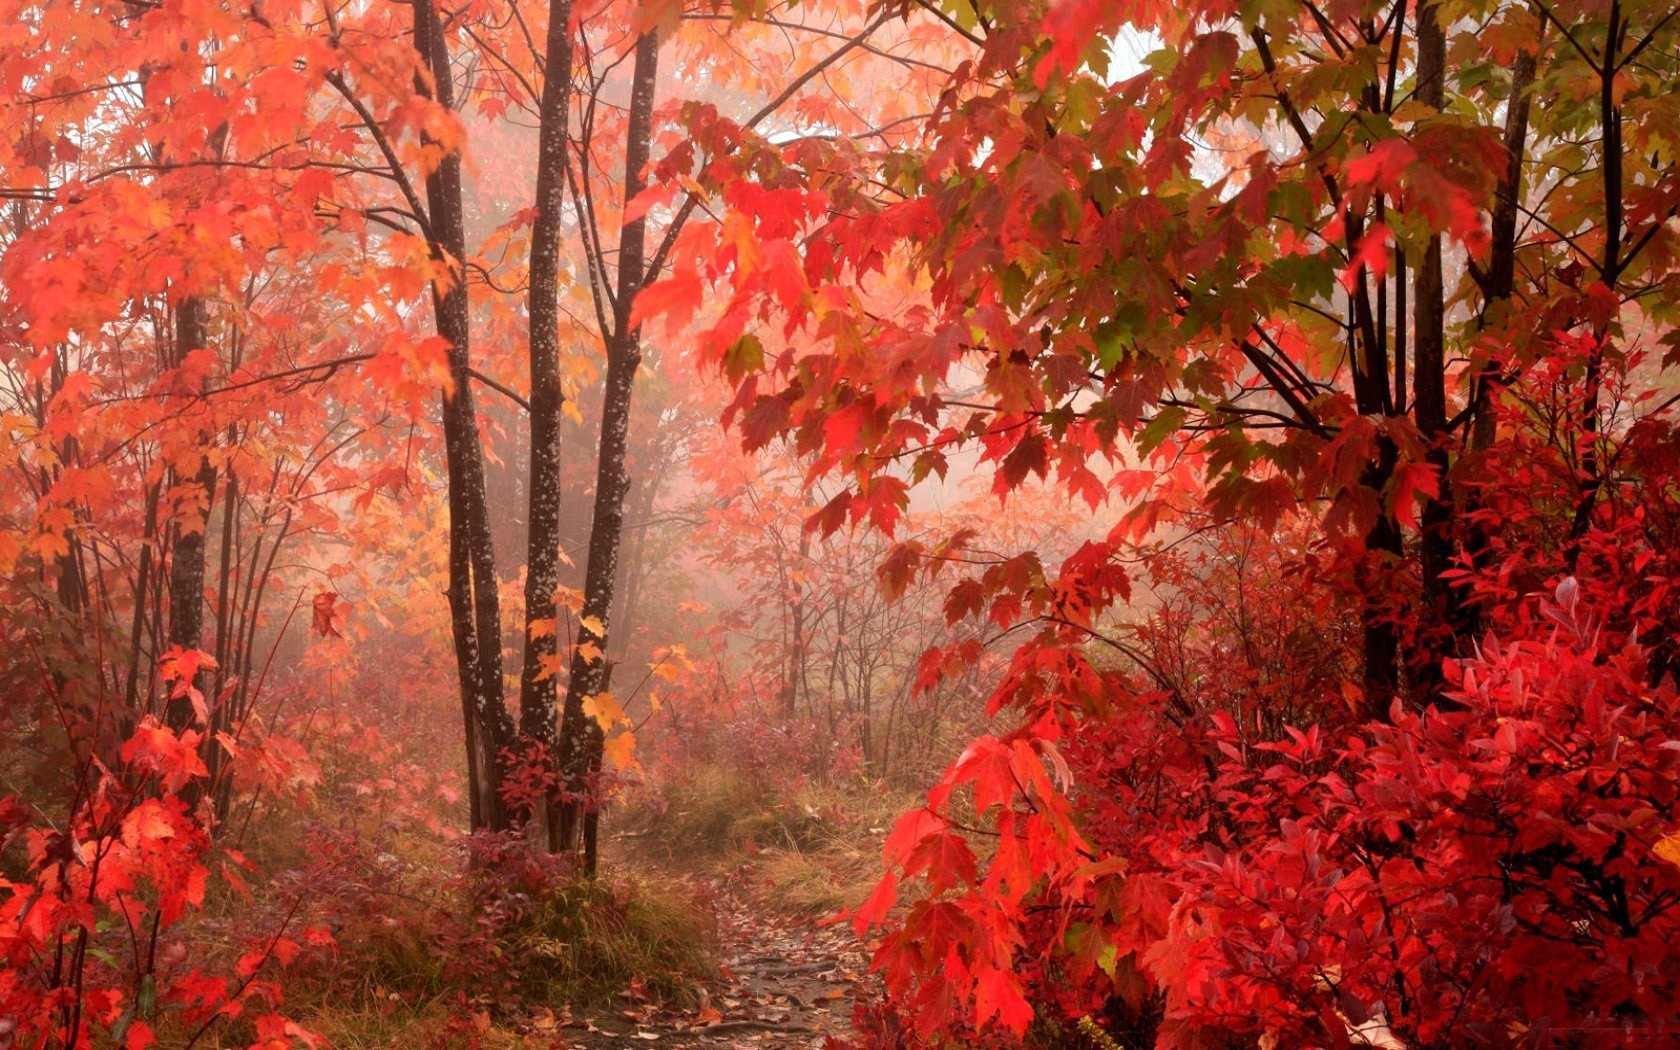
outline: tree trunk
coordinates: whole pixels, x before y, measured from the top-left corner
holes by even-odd
[[[470,374],[470,315],[465,276],[465,241],[460,154],[449,151],[425,180],[432,252],[451,267],[454,276],[448,289],[432,288],[437,332],[450,343],[448,358],[452,387],[442,399],[450,510],[449,599],[467,741],[471,822],[473,829],[506,830],[509,821],[501,793],[501,752],[511,741],[513,731],[503,693],[498,583],[489,526],[483,462]],[[436,102],[453,109],[450,57],[433,0],[416,0],[414,31],[415,47],[432,72]]]
[[[1622,17],[1619,0],[1612,0],[1599,67],[1602,176],[1605,211],[1603,255],[1599,265],[1600,278],[1607,292],[1615,293],[1623,265],[1622,244],[1625,209],[1623,178],[1623,120],[1614,85],[1622,64],[1617,60],[1621,39],[1629,27]],[[1580,488],[1565,554],[1565,569],[1570,574],[1576,573],[1582,542],[1589,528],[1603,481],[1603,466],[1599,460],[1600,401],[1603,360],[1615,325],[1609,320],[1592,325],[1594,344],[1586,363],[1580,417]]]
[[[214,696],[220,699],[232,659],[229,643],[232,609],[230,587],[238,576],[234,560],[235,540],[238,524],[238,479],[231,463],[228,469],[223,502],[217,586],[215,652],[217,667],[213,680]],[[210,739],[207,743],[207,781],[212,791],[214,820],[219,825],[226,821],[231,798],[231,780],[224,775],[230,756],[218,738],[220,732],[238,733],[237,713],[218,702],[211,712]],[[236,439],[231,430],[228,436],[231,445]]]
[[[550,5],[540,120],[535,216],[529,257],[528,344],[531,389],[529,404],[530,468],[525,597],[526,617],[520,699],[520,735],[540,748],[545,761],[558,770],[556,591],[560,583],[562,411],[564,399],[559,362],[558,263],[567,156],[572,53],[569,28],[572,0],[554,0]],[[558,798],[539,799],[530,818],[533,844],[552,849],[560,831]]]
[[[1427,446],[1427,461],[1434,469],[1438,487],[1437,497],[1423,501],[1420,514],[1420,568],[1423,607],[1418,621],[1419,647],[1411,659],[1421,703],[1435,702],[1441,682],[1441,658],[1453,652],[1457,621],[1452,591],[1444,575],[1451,568],[1453,512],[1446,443],[1448,424],[1446,400],[1444,318],[1445,294],[1441,236],[1435,235],[1427,242],[1417,266],[1413,320],[1415,346],[1413,370],[1413,411],[1418,430]],[[1417,14],[1417,100],[1439,111],[1444,104],[1445,33],[1437,3],[1420,3]]]
[[[596,487],[588,553],[583,611],[578,634],[579,649],[573,652],[561,732],[562,775],[570,795],[578,796],[584,789],[592,759],[600,750],[602,740],[589,734],[582,701],[605,689],[609,624],[623,524],[623,504],[628,485],[625,460],[633,385],[641,357],[639,334],[630,326],[630,307],[645,278],[645,217],[625,224],[620,237],[613,330],[606,340],[608,361],[603,399]],[[624,175],[624,198],[627,203],[642,191],[650,144],[658,52],[657,34],[647,33],[637,41],[631,97]],[[582,807],[575,797],[565,803],[559,829],[562,848],[572,848],[579,828]],[[596,652],[586,659],[582,648],[591,642]]]
[[[1497,202],[1490,221],[1491,246],[1486,276],[1482,289],[1483,300],[1477,324],[1479,329],[1504,321],[1499,315],[1513,295],[1518,219],[1522,192],[1522,164],[1525,151],[1531,100],[1530,90],[1536,74],[1537,56],[1526,52],[1519,55],[1514,65],[1503,140],[1508,159],[1497,190]],[[1471,416],[1468,446],[1473,460],[1492,446],[1496,433],[1494,398],[1499,383],[1502,362],[1490,359],[1478,362],[1471,380]],[[1474,515],[1481,502],[1473,487],[1464,493],[1466,523],[1466,556],[1472,564],[1478,563],[1489,547],[1489,533]],[[1480,613],[1475,605],[1465,608],[1464,629],[1473,641],[1480,633]]]
[[[599,830],[601,803],[597,786],[603,764],[605,735],[601,725],[592,719],[586,727],[588,760],[585,776],[589,797],[582,816],[582,865],[585,876],[592,879],[597,875],[599,866]],[[600,688],[605,689],[610,686],[613,663],[608,660]]]
[[[615,609],[611,622],[621,624],[621,630],[613,634],[613,648],[608,654],[609,661],[615,665],[625,662],[634,639],[627,630],[636,623],[645,580],[644,567],[648,534],[659,489],[658,478],[650,472],[637,493],[632,520],[632,535],[627,556],[621,556],[618,576]],[[644,447],[650,457],[654,455],[654,441],[650,439]]]
[[[170,551],[169,578],[169,645],[193,651],[202,647],[206,536],[218,475],[208,456],[203,456],[192,484],[196,494],[201,494],[202,505],[176,524]],[[206,319],[203,299],[189,295],[176,305],[174,367],[179,368],[191,352],[206,347]],[[196,716],[189,697],[171,698],[166,706],[166,722],[177,731],[191,724]],[[202,688],[204,675],[200,674],[192,687]],[[202,444],[207,452],[210,442],[207,434]]]
[[[787,660],[785,692],[783,702],[783,716],[791,720],[797,716],[806,657],[806,618],[805,587],[803,572],[808,562],[809,548],[809,533],[802,528],[799,534],[799,560],[794,571],[800,574],[800,578],[792,582],[791,611],[791,640]]]

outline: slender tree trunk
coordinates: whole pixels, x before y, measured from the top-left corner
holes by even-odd
[[[470,375],[470,313],[465,276],[465,239],[460,154],[449,152],[426,178],[427,204],[433,252],[455,271],[448,289],[432,288],[437,332],[450,343],[448,359],[453,388],[442,399],[450,510],[449,599],[467,741],[471,822],[475,829],[503,830],[509,825],[501,790],[501,754],[514,735],[503,692],[498,582],[488,519],[483,460]],[[452,72],[448,50],[433,0],[415,0],[414,45],[431,70],[436,102],[453,109]]]
[[[628,629],[637,623],[645,575],[644,568],[649,527],[659,488],[658,478],[650,474],[636,494],[632,521],[639,524],[634,528],[627,557],[621,555],[614,613],[610,622],[619,624],[621,629],[613,634],[613,649],[608,653],[609,661],[615,665],[623,663],[634,640]],[[649,441],[648,455],[654,455]]]
[[[178,519],[171,548],[169,570],[169,645],[189,650],[202,649],[206,535],[217,483],[217,471],[207,456],[203,456],[191,486],[203,502],[183,520]],[[181,367],[189,353],[206,347],[206,313],[203,299],[190,295],[177,303],[176,312],[174,367]],[[171,698],[166,707],[166,723],[179,730],[191,724],[196,715],[189,697]],[[202,446],[206,452],[211,444],[207,434]],[[194,688],[203,687],[201,674]]]
[[[1623,264],[1622,243],[1625,212],[1623,176],[1623,139],[1622,114],[1616,98],[1615,84],[1621,41],[1629,26],[1622,16],[1619,0],[1611,0],[1605,41],[1600,62],[1600,104],[1599,121],[1602,128],[1601,161],[1605,214],[1603,255],[1599,267],[1601,280],[1608,292],[1614,296]],[[1565,553],[1565,568],[1570,574],[1576,573],[1582,542],[1590,526],[1604,476],[1598,448],[1600,423],[1599,416],[1603,360],[1614,322],[1614,318],[1591,326],[1594,345],[1586,362],[1580,421],[1580,490]]]
[[[562,773],[568,790],[575,796],[583,790],[593,755],[600,751],[600,739],[588,733],[583,701],[605,689],[609,624],[623,525],[623,504],[628,485],[625,461],[633,386],[641,355],[639,335],[630,325],[630,307],[645,278],[645,217],[624,225],[619,242],[617,285],[613,330],[606,342],[608,360],[603,401],[595,498],[588,551],[583,612],[578,637],[580,651],[574,651],[563,715],[561,739]],[[644,169],[648,162],[657,71],[658,35],[648,32],[637,41],[631,96],[624,178],[626,203],[644,189]],[[576,841],[582,807],[572,799],[565,804],[559,831],[563,849]],[[586,659],[581,648],[591,642],[597,654]]]
[[[1400,632],[1391,599],[1391,577],[1403,553],[1400,527],[1392,514],[1384,507],[1366,535],[1366,562],[1361,568],[1364,673],[1363,686],[1369,717],[1387,718],[1399,683]],[[1364,416],[1393,416],[1403,393],[1391,386],[1391,375],[1403,375],[1406,347],[1399,340],[1391,347],[1386,338],[1386,318],[1378,316],[1366,273],[1360,272],[1349,296],[1348,345],[1357,410]],[[1389,434],[1378,433],[1374,458],[1367,466],[1361,479],[1364,486],[1381,493],[1392,477],[1398,461],[1398,449]],[[1349,245],[1357,244],[1364,234],[1367,215],[1343,203]],[[1382,105],[1380,96],[1373,88],[1365,95],[1365,107],[1374,110]],[[1386,311],[1387,299],[1375,297]],[[1391,374],[1389,356],[1397,358]],[[1326,183],[1335,194],[1333,182]]]
[[[805,582],[800,578],[792,582],[793,592],[791,603],[792,636],[788,654],[787,680],[783,716],[791,720],[797,715],[806,654],[806,625]],[[795,571],[801,573],[807,563],[809,551],[809,533],[801,528],[799,538],[799,560]]]
[[[1437,497],[1423,501],[1420,516],[1420,566],[1423,607],[1419,621],[1420,647],[1411,660],[1421,701],[1435,701],[1441,681],[1441,657],[1451,652],[1456,618],[1452,593],[1444,574],[1451,568],[1453,508],[1448,470],[1444,319],[1445,293],[1441,236],[1431,236],[1417,265],[1414,304],[1413,414],[1439,485]],[[1417,100],[1437,111],[1444,107],[1445,31],[1437,3],[1425,1],[1417,10]]]
[[[556,591],[560,584],[562,412],[564,399],[559,362],[559,256],[567,156],[572,54],[569,28],[572,0],[553,0],[550,6],[540,119],[535,217],[530,248],[528,310],[530,468],[525,596],[526,617],[520,699],[520,735],[539,746],[546,761],[558,770],[557,652]],[[558,798],[539,799],[530,821],[534,845],[552,848],[560,833]]]
[[[1383,508],[1365,538],[1366,563],[1361,570],[1362,610],[1363,688],[1369,717],[1386,720],[1399,683],[1400,632],[1390,597],[1391,579],[1404,550],[1400,529],[1393,515]],[[1385,362],[1374,368],[1369,360],[1355,370],[1356,400],[1359,411],[1366,416],[1389,411],[1388,367]],[[1376,457],[1363,472],[1362,485],[1377,492],[1382,491],[1395,471],[1399,453],[1392,439],[1382,434],[1377,439]],[[1362,337],[1357,331],[1350,336],[1356,349]],[[1394,353],[1405,354],[1405,347],[1395,346]]]
[[[1490,221],[1491,244],[1478,329],[1503,322],[1502,314],[1514,291],[1517,222],[1523,188],[1521,180],[1531,102],[1530,92],[1536,73],[1536,54],[1520,53],[1514,65],[1503,140],[1507,158],[1497,191],[1497,202]],[[1493,445],[1496,434],[1494,399],[1501,377],[1502,361],[1486,359],[1477,363],[1471,381],[1471,418],[1468,445],[1472,462]],[[1472,564],[1478,564],[1489,547],[1489,535],[1477,517],[1481,497],[1473,486],[1461,489],[1467,527],[1465,543],[1466,556]],[[1480,611],[1474,604],[1464,609],[1464,630],[1473,641],[1481,632]]]
[[[147,618],[151,604],[153,550],[158,524],[158,505],[162,482],[156,482],[146,490],[142,543],[134,591],[134,610],[130,630],[128,664],[124,687],[123,738],[127,737],[132,730],[132,724],[138,716],[137,710],[139,673]],[[150,648],[156,650],[155,635],[150,641]]]
[[[593,878],[597,875],[599,866],[599,830],[601,802],[596,785],[602,770],[604,754],[604,732],[600,724],[591,720],[586,729],[588,757],[585,778],[590,787],[589,800],[582,817],[582,867],[586,877]],[[602,690],[610,687],[613,663],[608,660],[601,684]]]
[[[234,559],[238,521],[238,481],[236,472],[229,466],[223,501],[217,587],[215,654],[217,669],[212,679],[214,696],[222,696],[231,658],[229,639],[232,610],[232,594],[229,587],[237,584],[237,566]],[[211,739],[207,744],[208,781],[213,791],[213,814],[218,825],[226,820],[231,794],[224,772],[229,755],[217,738],[218,732],[238,732],[237,713],[218,703],[211,712]]]

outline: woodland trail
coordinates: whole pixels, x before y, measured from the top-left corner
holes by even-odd
[[[697,1009],[675,1010],[636,1003],[629,995],[622,998],[618,1009],[574,1016],[565,1032],[568,1046],[593,1050],[610,1047],[821,1048],[833,1037],[843,1038],[849,1030],[854,998],[873,986],[866,952],[844,923],[823,926],[817,918],[779,913],[759,899],[741,878],[703,880],[716,916],[722,973]]]

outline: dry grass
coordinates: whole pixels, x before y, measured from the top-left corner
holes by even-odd
[[[808,851],[795,848],[766,850],[758,859],[757,870],[766,883],[760,895],[778,910],[811,917],[822,917],[859,906],[880,878],[881,868],[878,852],[860,849],[832,847]]]
[[[648,879],[581,881],[555,891],[505,939],[507,950],[530,960],[525,979],[534,998],[545,987],[563,991],[566,1003],[602,1002],[624,989],[634,977],[658,1001],[691,1002],[697,1000],[701,982],[714,973],[715,930],[711,916],[698,908],[681,887]]]
[[[656,879],[604,878],[555,886],[502,928],[492,943],[475,945],[484,956],[476,960],[449,959],[447,953],[459,947],[441,943],[413,918],[358,929],[341,941],[342,958],[304,981],[288,981],[288,1014],[339,1050],[452,1047],[471,1036],[486,1050],[532,1045],[511,1028],[532,1017],[606,1006],[635,979],[651,1000],[693,1005],[716,972],[713,921],[685,886]]]
[[[633,838],[637,852],[692,866],[701,858],[719,871],[750,867],[759,896],[777,910],[810,917],[824,916],[859,905],[881,876],[880,841],[901,813],[916,803],[916,797],[862,782],[846,784],[804,784],[785,792],[756,789],[726,768],[707,767],[663,791],[663,808],[644,803],[626,819],[639,827]]]

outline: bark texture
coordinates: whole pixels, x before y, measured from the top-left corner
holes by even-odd
[[[169,573],[169,644],[184,649],[201,649],[203,640],[206,535],[217,483],[217,470],[206,455],[190,483],[194,497],[200,501],[198,508],[176,524],[170,548]],[[176,307],[174,367],[180,367],[191,352],[207,347],[206,309],[203,300],[195,295],[183,298]],[[166,722],[177,730],[191,724],[196,716],[190,699],[185,696],[170,699],[166,709]],[[203,447],[207,450],[210,444],[207,434]]]
[[[555,0],[550,6],[541,105],[534,219],[529,262],[528,316],[530,469],[525,596],[526,617],[520,697],[520,729],[522,737],[538,746],[548,762],[558,765],[557,614],[555,595],[561,580],[561,518],[562,410],[565,398],[559,361],[559,256],[567,158],[572,50],[569,29],[572,0]],[[530,818],[532,839],[540,846],[558,842],[560,808],[557,798],[539,800]]]
[[[629,486],[626,453],[634,379],[641,362],[640,338],[630,324],[630,306],[646,280],[645,217],[625,224],[619,240],[617,283],[611,332],[606,341],[607,359],[595,496],[589,541],[582,623],[571,663],[561,731],[562,773],[568,796],[558,829],[561,848],[575,848],[584,808],[580,800],[590,782],[591,768],[599,769],[602,739],[584,710],[584,699],[604,691],[608,677],[609,630],[624,522],[624,498]],[[625,165],[625,202],[632,200],[645,187],[644,170],[648,161],[657,71],[658,41],[650,32],[638,39],[632,85]],[[593,642],[594,657],[584,656],[584,647]]]
[[[505,830],[509,817],[501,794],[503,749],[510,745],[513,731],[503,692],[499,597],[470,367],[470,312],[465,281],[465,239],[460,156],[451,151],[425,179],[432,252],[455,272],[448,288],[433,287],[433,302],[437,330],[450,344],[448,358],[452,387],[442,399],[450,510],[449,598],[468,752],[471,822],[474,829]],[[415,0],[414,45],[431,73],[435,101],[449,108],[454,106],[450,55],[433,0]]]
[[[1451,589],[1444,574],[1450,569],[1454,542],[1447,438],[1448,424],[1445,365],[1445,286],[1441,238],[1438,234],[1427,241],[1417,267],[1413,320],[1415,344],[1413,375],[1413,412],[1419,433],[1428,446],[1427,462],[1433,467],[1438,487],[1438,496],[1425,501],[1421,507],[1419,565],[1424,606],[1420,620],[1425,637],[1413,666],[1420,703],[1433,702],[1440,687],[1440,655],[1451,652],[1457,621]],[[1421,3],[1417,13],[1417,100],[1438,111],[1444,107],[1445,33],[1437,3]]]

